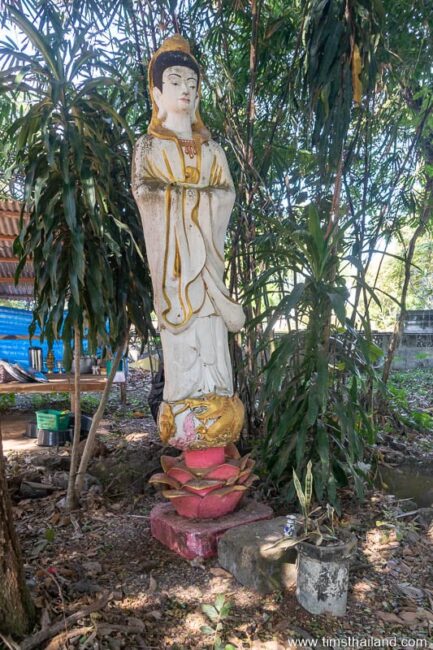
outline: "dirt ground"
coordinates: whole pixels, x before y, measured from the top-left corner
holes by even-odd
[[[27,579],[38,611],[38,623],[34,631],[52,628],[59,620],[63,626],[53,640],[32,647],[96,649],[170,648],[179,650],[221,648],[277,650],[312,645],[316,647],[433,647],[433,508],[419,508],[416,503],[370,488],[363,503],[353,500],[349,492],[343,496],[344,523],[358,536],[358,550],[351,568],[347,616],[340,618],[310,615],[296,603],[295,588],[262,596],[244,587],[218,565],[217,559],[189,562],[178,557],[150,536],[149,515],[152,507],[162,499],[146,481],[159,467],[161,448],[146,402],[150,376],[142,371],[134,371],[128,388],[126,406],[121,406],[116,388],[110,398],[108,413],[100,428],[98,454],[91,465],[82,508],[68,516],[63,509],[69,456],[69,449],[38,448],[33,440],[22,437],[27,419],[32,418],[34,409],[49,404],[55,407],[68,403],[64,396],[49,396],[45,405],[41,398],[17,397],[16,405],[1,416],[2,435],[18,533],[22,544]],[[378,453],[385,465],[393,466],[406,458],[404,451],[392,448],[386,435],[379,440]],[[223,595],[227,604],[220,625],[221,646],[215,639],[215,625],[201,606],[221,603]],[[46,484],[46,496],[31,499],[24,486],[29,482]],[[98,397],[85,396],[83,410],[93,411]],[[83,609],[72,621],[64,620]],[[256,491],[254,496],[263,501],[263,495]],[[95,611],[85,613],[89,604]],[[402,444],[410,442],[406,434]]]

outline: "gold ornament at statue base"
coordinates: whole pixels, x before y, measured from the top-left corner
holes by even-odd
[[[227,396],[212,393],[199,397],[193,397],[175,402],[161,402],[158,418],[158,425],[161,439],[164,444],[169,444],[182,449],[201,449],[224,446],[234,442],[238,439],[244,422],[244,406],[237,395]]]

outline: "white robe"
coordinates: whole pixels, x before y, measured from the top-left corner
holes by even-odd
[[[243,326],[245,318],[242,307],[232,300],[223,282],[224,264],[224,240],[235,197],[235,192],[224,152],[218,144],[211,140],[202,144],[197,156],[197,171],[186,166],[183,152],[175,138],[169,139],[146,135],[139,139],[134,150],[132,188],[141,215],[154,295],[154,304],[160,327],[165,369],[164,400],[170,402],[211,393],[233,395],[233,386],[227,334],[227,330],[236,332]]]

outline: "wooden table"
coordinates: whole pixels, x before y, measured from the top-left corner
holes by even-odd
[[[54,374],[46,374],[48,382],[21,383],[16,381],[7,383],[0,384],[0,394],[13,393],[19,393],[32,394],[39,393],[68,392],[71,396],[71,410],[74,411],[74,374],[70,373]],[[87,375],[80,375],[80,392],[101,392],[103,391],[107,381],[106,375],[99,376]],[[126,401],[126,383],[120,383],[121,399],[123,403]]]

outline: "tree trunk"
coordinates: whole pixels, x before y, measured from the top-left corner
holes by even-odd
[[[419,224],[416,229],[409,243],[408,251],[405,260],[404,279],[400,302],[400,312],[394,327],[394,330],[389,343],[387,354],[384,364],[382,379],[385,384],[387,383],[395,353],[400,343],[402,337],[404,321],[406,316],[406,304],[411,274],[413,257],[414,257],[416,243],[418,239],[424,232],[428,222],[432,214],[433,192],[433,178],[428,180],[426,191],[426,198]]]
[[[333,243],[338,226],[341,195],[342,178],[344,162],[344,149],[342,149],[336,173],[333,196],[328,225],[324,237],[333,254],[335,251],[335,244]],[[332,306],[329,300],[324,317],[324,323],[322,343],[322,349],[328,360],[329,358],[332,312]],[[334,282],[337,270],[335,264],[330,270],[329,277],[325,278],[331,287]]]
[[[75,326],[74,359],[74,416],[75,420],[74,425],[74,434],[71,455],[70,469],[67,494],[66,501],[67,509],[72,510],[77,507],[78,503],[77,497],[75,493],[75,482],[78,463],[78,449],[80,441],[81,427],[81,414],[80,391],[80,368],[81,346],[81,338],[78,323]]]
[[[11,505],[7,486],[4,463],[1,436],[0,432],[0,631],[4,634],[12,634],[21,637],[31,630],[34,619],[34,609],[25,581],[20,548],[13,523]]]
[[[75,482],[75,494],[78,499],[83,489],[84,480],[84,476],[92,455],[98,427],[104,413],[110,390],[112,386],[115,375],[121,359],[124,353],[126,341],[128,340],[129,328],[124,342],[119,347],[114,358],[110,373],[102,394],[100,403],[97,410],[92,419],[92,423],[81,459]]]

